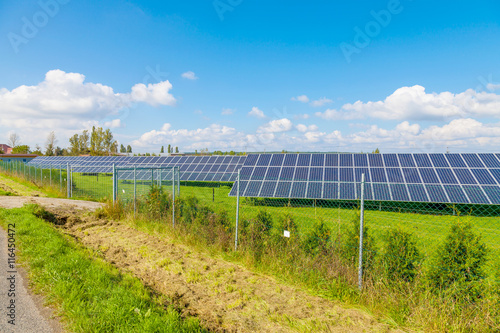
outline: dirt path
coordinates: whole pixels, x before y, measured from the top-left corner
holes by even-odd
[[[132,273],[156,291],[171,298],[183,314],[198,316],[205,326],[214,331],[243,332],[392,332],[389,326],[379,323],[367,314],[357,309],[346,309],[340,304],[310,295],[298,289],[283,285],[268,277],[258,275],[231,263],[196,253],[167,239],[159,239],[121,223],[88,217],[76,218],[70,212],[55,212],[66,224],[61,226],[65,233],[73,236],[85,245],[101,254],[108,261],[123,270]]]

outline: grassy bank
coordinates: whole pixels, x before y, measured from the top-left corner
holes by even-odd
[[[234,226],[231,207],[213,207],[214,201],[203,198],[182,196],[176,200],[176,225],[172,228],[171,198],[154,188],[149,196],[139,204],[139,211],[136,215],[126,206],[108,204],[104,209],[104,213],[114,219],[125,217],[135,227],[158,237],[165,235],[198,250],[231,261],[256,271],[275,276],[280,281],[309,290],[313,294],[367,309],[378,318],[394,325],[429,332],[497,332],[500,328],[500,295],[498,289],[500,278],[496,242],[482,236],[487,224],[494,222],[492,218],[484,219],[484,224],[471,223],[471,216],[440,216],[379,212],[377,216],[392,215],[386,221],[386,227],[378,230],[373,226],[384,223],[367,214],[365,223],[369,226],[365,236],[365,262],[364,287],[361,293],[357,290],[357,253],[359,229],[359,218],[355,209],[350,211],[350,219],[343,222],[339,227],[313,218],[301,220],[289,210],[275,211],[269,207],[252,207],[252,214],[241,213],[240,218],[238,251],[234,251]],[[419,241],[419,233],[404,228],[403,218],[429,224],[429,232],[441,218],[441,236],[431,240]],[[296,232],[304,223],[310,223],[311,229]],[[430,243],[438,250],[430,255],[426,255]],[[283,230],[291,231],[291,238],[283,238]]]
[[[28,268],[30,280],[36,292],[42,293],[49,304],[56,309],[56,313],[62,317],[65,326],[70,330],[76,332],[205,332],[196,319],[184,319],[171,307],[166,305],[168,300],[157,297],[145,288],[139,280],[128,275],[120,273],[111,265],[99,259],[93,254],[78,245],[74,241],[63,236],[48,223],[34,215],[46,214],[39,206],[31,205],[20,209],[0,210],[0,224],[5,230],[10,223],[15,223],[16,244],[20,252],[20,259]]]

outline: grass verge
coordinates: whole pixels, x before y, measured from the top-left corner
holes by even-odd
[[[67,329],[76,332],[206,332],[195,318],[182,319],[172,306],[166,306],[167,300],[153,294],[137,279],[127,274],[121,273],[111,265],[98,258],[72,240],[66,238],[46,222],[34,216],[35,211],[43,209],[35,205],[28,205],[22,208],[8,210],[0,208],[0,225],[5,228],[10,223],[15,223],[16,240],[20,254],[20,260],[28,267],[29,277],[35,291],[43,294],[48,304],[56,308],[58,315],[62,317]]]

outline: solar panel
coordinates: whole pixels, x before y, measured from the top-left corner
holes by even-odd
[[[496,204],[500,203],[500,157],[494,154],[426,154],[422,153],[388,154],[305,154],[252,154],[247,157],[242,170],[242,181],[261,182],[259,197],[355,200],[359,198],[361,191],[361,175],[365,174],[365,199],[385,201]],[[255,195],[257,183],[248,186],[246,193]],[[229,195],[235,195],[237,191],[233,190]]]

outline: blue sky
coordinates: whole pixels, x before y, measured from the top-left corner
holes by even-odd
[[[19,134],[23,143],[43,146],[50,131],[55,131],[60,146],[67,146],[69,136],[93,125],[111,127],[120,144],[131,144],[136,152],[158,152],[161,145],[175,144],[181,151],[208,150],[269,151],[371,151],[378,147],[385,151],[496,151],[500,141],[500,50],[499,3],[495,1],[355,1],[279,2],[240,0],[191,1],[108,1],[29,0],[25,1],[1,1],[0,9],[0,141],[6,141],[11,132]]]

